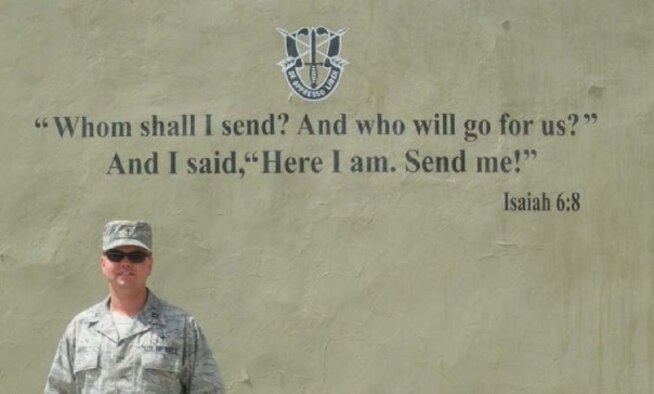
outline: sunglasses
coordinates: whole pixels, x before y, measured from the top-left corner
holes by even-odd
[[[110,250],[104,253],[108,260],[114,263],[119,263],[126,257],[130,262],[135,263],[140,263],[144,262],[149,255],[148,253],[140,251],[134,251],[126,253],[119,250]]]

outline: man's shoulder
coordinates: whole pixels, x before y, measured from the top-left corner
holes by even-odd
[[[193,317],[187,311],[180,307],[170,303],[158,297],[152,293],[149,294],[153,298],[152,302],[148,302],[146,309],[150,309],[150,313],[154,312],[159,314],[165,319],[174,319],[176,320],[181,319],[189,321],[194,321]]]
[[[74,316],[70,321],[67,327],[65,335],[73,335],[77,332],[79,327],[88,325],[99,320],[104,312],[108,310],[107,305],[107,298],[85,309]]]
[[[83,310],[73,317],[71,323],[93,320],[97,320],[104,312],[108,310],[107,301],[107,297],[101,301]]]

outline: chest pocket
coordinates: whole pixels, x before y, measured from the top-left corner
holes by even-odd
[[[99,350],[91,348],[82,348],[77,350],[75,354],[74,365],[74,374],[83,373],[98,368],[98,362]]]
[[[142,380],[141,389],[145,392],[170,393],[180,393],[182,388],[181,379],[181,371],[182,369],[180,356],[161,353],[147,352],[141,355],[142,371]]]
[[[85,392],[99,386],[102,382],[99,382],[100,373],[99,362],[99,349],[93,348],[79,348],[75,353],[74,363],[73,368],[76,381],[76,386]]]

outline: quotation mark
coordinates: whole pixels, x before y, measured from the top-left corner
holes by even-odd
[[[259,158],[258,157],[257,152],[246,152],[244,156],[245,161],[248,163],[254,162],[254,163],[258,162]]]
[[[47,117],[37,117],[35,120],[34,124],[37,129],[42,127],[43,128],[48,128]]]
[[[596,113],[587,114],[587,113],[583,115],[585,120],[586,120],[586,123],[596,123],[596,122],[598,118]]]

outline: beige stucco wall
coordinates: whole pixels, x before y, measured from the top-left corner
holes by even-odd
[[[0,392],[28,393],[41,391],[60,334],[74,314],[105,296],[106,288],[97,266],[102,224],[113,218],[143,218],[154,225],[155,267],[150,285],[158,295],[189,310],[200,322],[219,362],[230,393],[650,393],[654,391],[653,183],[654,61],[653,5],[648,1],[319,1],[67,1],[0,1],[0,340]],[[319,103],[305,102],[291,92],[277,63],[285,57],[282,37],[276,30],[322,25],[331,29],[350,28],[343,37],[341,56],[349,62],[333,95]],[[334,148],[345,155],[386,155],[397,172],[365,174],[324,170],[317,174],[261,174],[261,163],[245,163],[245,154],[276,150],[295,156],[320,156],[329,164]],[[287,114],[286,135],[226,137],[200,134],[201,117],[210,113],[215,120],[262,119]],[[53,117],[84,116],[96,121],[128,121],[134,126],[132,138],[61,138]],[[467,171],[459,173],[407,173],[405,153],[413,148],[428,156],[455,155],[465,150]],[[140,137],[137,126],[154,114],[171,121],[186,113],[198,115],[198,135],[183,137]],[[246,175],[185,174],[182,159],[211,156],[235,151]],[[161,173],[152,175],[106,175],[113,156],[145,158],[157,151]],[[549,212],[505,212],[504,192],[516,195],[548,193],[553,203]],[[372,119],[378,115],[406,123],[402,136],[359,136],[355,119]],[[413,119],[433,119],[435,112],[456,114],[456,135],[416,136]],[[347,119],[347,135],[297,135],[304,114],[313,119]],[[524,156],[508,173],[476,173],[474,158],[480,156],[514,156],[517,149]],[[581,116],[573,135],[544,137],[538,127],[542,120],[567,118],[570,113]],[[536,122],[529,136],[500,136],[499,119],[502,113]],[[473,142],[464,142],[462,124],[465,119],[488,119],[493,132]],[[558,194],[579,193],[580,210],[560,213],[555,207]],[[169,151],[179,152],[178,174],[165,173],[165,160]],[[583,114],[597,114],[597,120],[584,124]]]

